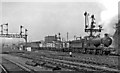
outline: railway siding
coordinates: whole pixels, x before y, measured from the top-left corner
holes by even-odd
[[[45,51],[45,54],[49,54],[47,53],[51,54],[46,56],[52,57],[51,56],[55,58],[58,58],[62,60],[63,59],[65,59],[69,61],[73,61],[74,63],[74,61],[78,62],[87,63],[95,64],[103,66],[107,66],[112,68],[116,68],[117,70],[118,64],[118,56],[103,56],[105,55],[101,56],[95,55],[81,54],[77,54],[73,53],[74,58],[73,56],[72,58],[70,57],[69,56],[69,55],[63,52],[57,52],[57,54],[54,53],[54,51],[50,51],[50,52]],[[41,53],[39,52],[36,54],[41,55]],[[44,55],[43,53],[42,55]]]
[[[98,66],[96,65],[86,64],[75,62],[68,61],[64,60],[54,59],[50,58],[46,58],[46,59],[50,60],[49,59],[53,61],[62,62],[68,64],[70,66],[72,64],[77,66],[77,65],[86,67],[91,68],[95,68],[99,70],[101,69],[102,70],[115,71],[119,71],[116,69],[114,69],[106,67]]]
[[[30,54],[30,53],[27,55],[27,53],[26,53],[26,56],[25,53],[22,55],[22,54],[19,54],[18,56],[21,56],[21,57],[31,58],[31,59],[36,59],[36,60],[44,60],[46,62],[48,61],[48,62],[51,62],[51,63],[58,62],[59,64],[63,62],[64,64],[63,66],[71,67],[70,66],[72,67],[71,64],[73,64],[76,65],[74,66],[75,69],[75,66],[77,66],[78,67],[79,64],[79,67],[85,67],[90,69],[94,69],[95,70],[96,69],[96,70],[105,70],[105,71],[119,71],[117,69],[109,68],[104,66],[94,65],[93,64],[84,64],[84,63],[80,63],[80,62],[74,62],[67,60],[65,58],[60,59],[52,56],[48,56],[48,55],[38,55],[38,54],[37,55],[32,53]],[[57,64],[57,63],[56,63]],[[62,64],[61,64],[62,65]],[[78,69],[78,68],[77,68]],[[85,69],[85,68],[84,68]]]
[[[31,70],[17,63],[7,59],[3,58],[2,57],[2,61],[1,66],[5,73],[15,72],[20,73],[20,72],[24,72],[28,73],[32,71]]]

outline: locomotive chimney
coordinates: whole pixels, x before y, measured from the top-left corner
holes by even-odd
[[[105,32],[104,37],[108,37],[108,34],[106,33]]]

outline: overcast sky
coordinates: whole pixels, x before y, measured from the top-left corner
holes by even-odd
[[[19,33],[19,26],[22,25],[26,28],[28,29],[28,40],[33,41],[37,40],[41,40],[44,39],[45,36],[50,35],[54,35],[59,33],[60,31],[62,38],[63,36],[66,40],[66,33],[69,32],[69,39],[73,38],[75,36],[73,35],[79,36],[83,36],[87,35],[84,31],[84,15],[83,15],[85,11],[87,11],[91,14],[89,15],[94,14],[95,16],[97,25],[102,19],[101,18],[101,11],[102,13],[105,9],[106,10],[105,4],[103,4],[99,2],[95,1],[96,2],[2,2],[2,22],[0,23],[8,23],[9,25],[9,33]]]

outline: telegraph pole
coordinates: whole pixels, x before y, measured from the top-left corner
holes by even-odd
[[[3,36],[4,35],[4,36],[7,36],[8,35],[8,23],[0,25],[1,26],[1,33],[0,36]],[[5,39],[4,38],[2,39],[2,50],[4,48],[5,45]],[[4,33],[5,30],[5,33]],[[5,27],[4,27],[5,26]],[[5,34],[6,33],[6,34]],[[3,41],[4,41],[4,42]]]
[[[67,31],[67,42],[68,40],[68,35],[69,33]]]
[[[22,39],[22,32],[23,34],[22,30],[23,26],[21,24],[20,29],[20,35]]]
[[[3,25],[1,25],[1,36],[3,33]]]
[[[62,34],[58,33],[59,37],[58,35],[59,39],[60,41],[61,39],[60,35]]]
[[[25,29],[25,40],[27,44],[27,31],[29,30]]]
[[[23,31],[23,26],[21,24],[20,29],[20,37],[25,39],[26,44],[27,42],[27,35],[28,37],[27,32],[29,30],[25,29],[25,34],[23,36],[22,32],[23,33],[22,29]]]
[[[6,26],[7,36],[8,34],[8,24],[7,22]]]
[[[8,23],[0,25],[1,27],[1,35],[3,35],[5,30],[6,36],[8,33]],[[4,26],[5,26],[5,27],[4,28]]]
[[[8,35],[8,23],[4,24],[6,27],[4,30],[6,31],[6,35]]]

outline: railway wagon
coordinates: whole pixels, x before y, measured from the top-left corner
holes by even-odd
[[[74,40],[69,42],[69,47],[70,51],[79,53],[82,52],[84,45],[84,39],[80,39],[82,40]]]

